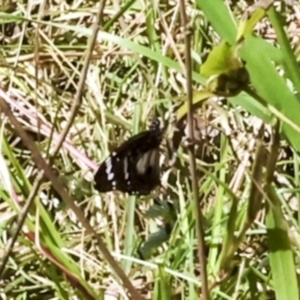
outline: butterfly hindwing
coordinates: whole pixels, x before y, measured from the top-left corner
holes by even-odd
[[[100,166],[95,175],[96,189],[100,192],[106,192],[114,190],[117,190],[131,194],[136,194],[145,195],[150,193],[156,186],[160,184],[159,151],[159,147],[162,140],[162,130],[153,124],[150,130],[142,132],[132,137],[115,150],[111,154]]]

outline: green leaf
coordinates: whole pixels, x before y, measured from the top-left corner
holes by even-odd
[[[280,203],[274,190],[270,188],[269,196],[272,197],[272,203],[276,203],[269,211],[266,218],[267,231],[269,250],[269,256],[271,268],[273,284],[276,296],[276,299],[299,299],[299,290],[297,282],[296,270],[295,268],[293,254],[288,236],[288,227],[282,213]]]
[[[300,104],[295,96],[288,87],[286,82],[278,73],[274,64],[268,54],[269,53],[262,52],[256,38],[252,37],[246,38],[242,49],[242,53],[247,63],[247,68],[249,72],[253,86],[261,97],[266,101],[269,106],[268,107],[276,117],[280,119],[283,123],[283,132],[291,144],[300,152],[300,141],[299,137],[300,129],[300,120],[299,118]],[[261,59],[257,59],[258,56]]]
[[[213,27],[219,34],[221,38],[232,44],[235,42],[236,32],[236,28],[235,21],[232,14],[229,11],[223,0],[213,0],[215,1],[207,0],[197,0],[197,4],[199,8],[203,11],[206,17],[209,21]]]
[[[203,65],[201,67],[201,75],[208,78],[213,75],[226,74],[230,72],[234,67],[235,69],[236,60],[234,57],[233,49],[228,43],[224,42],[222,42],[222,43],[214,47],[210,53],[209,54],[207,59]]]
[[[153,293],[153,298],[151,299],[155,299],[166,300],[173,299],[172,294],[172,278],[164,269],[164,267],[159,265],[155,275],[154,274],[155,278],[159,278],[160,279],[156,281]]]

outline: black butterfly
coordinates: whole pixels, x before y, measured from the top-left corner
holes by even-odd
[[[95,175],[95,188],[100,192],[108,192],[113,190],[117,190],[131,194],[148,195],[156,186],[160,185],[159,147],[162,141],[163,135],[163,131],[160,127],[160,123],[158,120],[154,120],[149,129],[138,134],[132,137],[115,150],[110,155],[100,166]]]

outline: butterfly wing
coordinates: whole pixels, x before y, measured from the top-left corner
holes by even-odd
[[[95,175],[95,188],[100,192],[106,192],[114,190],[117,190],[131,194],[136,194],[145,195],[150,193],[156,186],[160,184],[159,153],[159,147],[162,140],[162,132],[159,130],[150,130],[139,133],[125,142],[110,155],[100,166]]]

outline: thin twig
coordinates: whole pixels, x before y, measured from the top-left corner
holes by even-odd
[[[106,247],[105,244],[99,234],[96,233],[87,220],[84,215],[80,208],[75,205],[75,201],[68,193],[63,185],[58,179],[53,172],[51,168],[44,159],[41,155],[37,147],[32,139],[28,135],[24,129],[13,114],[9,106],[1,96],[0,98],[0,107],[7,117],[26,147],[31,151],[32,158],[39,170],[43,170],[46,176],[52,184],[54,188],[61,197],[65,202],[68,207],[74,212],[79,221],[86,230],[87,234],[93,236],[96,240],[98,244],[100,250],[107,261],[115,272],[123,282],[126,287],[131,295],[135,299],[144,299],[140,294],[133,286],[127,276],[114,259]]]
[[[86,52],[83,68],[81,73],[77,91],[75,97],[73,105],[71,109],[70,118],[65,127],[61,135],[61,137],[55,148],[54,152],[51,154],[54,158],[59,151],[69,131],[72,126],[82,102],[82,92],[84,88],[85,82],[86,77],[92,55],[93,50],[96,42],[99,29],[103,22],[103,13],[106,0],[99,1],[99,8],[97,13],[95,22],[93,27],[93,31],[92,35],[90,39],[88,48]]]
[[[28,213],[30,209],[44,177],[44,172],[42,169],[37,176],[33,186],[23,208],[21,213],[18,218],[17,225],[12,237],[6,246],[6,249],[4,254],[2,260],[0,267],[0,280],[4,274],[5,267],[7,263],[15,243],[20,232],[26,219]],[[38,89],[39,82],[38,79],[39,57],[39,51],[40,39],[39,32],[40,26],[37,22],[35,41],[34,50],[35,72],[35,76],[36,92]],[[45,9],[46,1],[44,0],[41,4],[39,8],[38,20],[41,21]],[[37,126],[38,140],[40,140],[40,122],[37,122]],[[35,96],[36,110],[37,108],[37,102]]]
[[[65,201],[69,208],[73,210],[79,220],[85,228],[88,234],[92,235],[96,238],[99,247],[103,255],[124,284],[134,299],[144,299],[133,286],[124,272],[113,258],[99,235],[97,235],[84,216],[81,210],[75,205],[75,201],[71,198],[64,188],[64,187],[56,177],[49,166],[40,154],[34,143],[24,130],[12,113],[7,103],[0,97],[0,106],[8,117],[26,146],[31,150],[34,161],[40,170],[36,183],[36,187],[29,197],[23,211],[18,227],[21,229],[31,203],[34,198],[34,193],[38,189],[41,179],[44,175],[51,181],[55,189]],[[100,4],[93,30],[93,34],[90,40],[90,43],[86,55],[85,60],[73,106],[71,110],[70,118],[52,155],[50,161],[54,159],[55,156],[59,151],[73,123],[81,104],[81,98],[86,76],[88,69],[91,56],[96,40],[100,23],[102,23],[103,17],[103,11],[105,4],[105,0],[100,2]],[[5,267],[5,263],[1,265],[1,269]],[[7,253],[7,258],[9,257],[9,253]],[[18,233],[17,231],[15,237]]]
[[[196,165],[194,145],[193,116],[192,106],[193,104],[192,79],[192,73],[191,50],[191,33],[188,27],[186,14],[184,0],[180,0],[181,12],[181,21],[183,30],[185,37],[185,58],[187,90],[188,114],[188,127],[189,137],[191,141],[188,148],[189,152],[190,162],[192,181],[192,186],[194,198],[194,207],[196,224],[196,228],[198,244],[198,254],[200,265],[201,276],[202,286],[202,299],[207,300],[209,299],[208,282],[207,278],[206,261],[204,243],[204,238],[203,223],[199,199],[197,179],[196,170]]]

